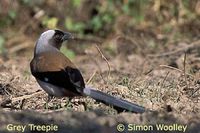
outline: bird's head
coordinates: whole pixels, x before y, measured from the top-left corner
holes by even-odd
[[[50,49],[55,48],[59,50],[60,50],[60,48],[63,42],[67,40],[74,39],[74,37],[71,33],[67,32],[66,32],[59,30],[55,29],[57,30],[48,30],[42,33],[39,38],[36,44],[35,52],[37,53],[49,50],[49,49],[52,50]]]
[[[60,30],[53,30],[54,32],[52,36],[49,40],[50,44],[52,40],[53,45],[56,44],[61,44],[65,41],[71,39],[75,38],[74,37],[71,33],[67,32],[64,32]]]

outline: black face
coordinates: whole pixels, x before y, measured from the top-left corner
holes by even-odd
[[[57,43],[61,43],[66,40],[73,39],[73,35],[72,34],[68,32],[64,32],[59,30],[55,30],[55,35],[54,33],[53,40]]]

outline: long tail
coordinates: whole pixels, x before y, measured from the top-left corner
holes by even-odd
[[[107,105],[110,105],[119,112],[128,111],[136,113],[143,113],[147,110],[143,107],[135,104],[119,98],[112,96],[97,90],[87,87],[85,88],[83,93],[88,96]]]

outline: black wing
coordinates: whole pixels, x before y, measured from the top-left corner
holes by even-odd
[[[85,84],[82,76],[79,70],[75,68],[68,67],[64,70],[57,71],[43,72],[32,72],[32,73],[35,77],[36,78],[40,80],[51,84],[59,87],[66,88],[68,90],[78,94],[82,93],[84,88],[85,88]]]

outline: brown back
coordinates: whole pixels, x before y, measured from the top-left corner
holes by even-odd
[[[38,72],[44,72],[49,71],[47,72],[55,71],[59,71],[65,69],[67,67],[76,68],[76,67],[65,55],[61,53],[56,51],[51,51],[53,52],[44,52],[35,56],[33,60],[32,59],[30,66],[31,64],[31,71]]]

